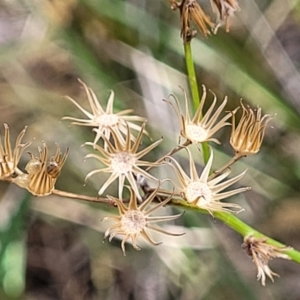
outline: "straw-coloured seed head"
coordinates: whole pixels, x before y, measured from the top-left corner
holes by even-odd
[[[150,216],[154,211],[166,204],[172,199],[169,197],[155,206],[148,208],[156,195],[159,187],[155,190],[152,193],[143,203],[138,206],[138,200],[134,191],[130,186],[130,200],[128,206],[127,206],[119,199],[109,196],[107,197],[116,203],[119,212],[119,216],[112,216],[104,218],[104,220],[112,220],[116,223],[105,231],[104,239],[109,236],[109,242],[117,235],[124,236],[121,246],[122,250],[125,256],[125,245],[126,241],[131,240],[133,248],[137,250],[141,250],[137,245],[137,241],[140,236],[153,245],[158,245],[162,243],[154,242],[149,234],[149,230],[150,230],[173,236],[180,236],[181,234],[167,232],[160,228],[152,225],[152,223],[178,219],[182,214],[170,216]]]
[[[259,151],[264,137],[268,122],[273,118],[269,115],[262,116],[261,108],[259,107],[253,110],[249,106],[245,107],[241,101],[241,106],[243,110],[242,116],[240,120],[236,126],[235,114],[232,114],[232,128],[230,140],[231,145],[237,154],[241,156],[247,156],[255,154]]]
[[[110,176],[100,189],[98,193],[101,195],[113,181],[119,178],[119,198],[122,199],[122,195],[125,178],[128,180],[132,188],[139,199],[141,198],[134,175],[142,175],[144,178],[156,181],[158,180],[141,168],[141,166],[152,167],[159,165],[155,163],[139,160],[156,147],[162,140],[161,139],[153,143],[146,148],[138,152],[138,149],[140,145],[146,123],[144,123],[134,143],[131,143],[129,125],[127,125],[127,133],[125,143],[121,140],[114,130],[111,131],[114,143],[114,145],[103,136],[104,139],[108,149],[106,149],[92,143],[86,143],[86,145],[91,145],[100,152],[101,156],[94,154],[88,154],[85,158],[95,158],[105,165],[106,167],[102,169],[96,169],[87,174],[86,180],[90,177],[97,173],[111,173]]]
[[[112,90],[107,103],[106,110],[103,109],[96,96],[92,89],[88,87],[85,83],[80,80],[79,81],[83,86],[85,90],[92,112],[89,112],[81,106],[73,99],[67,96],[66,98],[78,108],[88,119],[81,119],[67,116],[62,118],[65,120],[71,120],[73,125],[88,126],[93,127],[96,134],[94,141],[94,144],[96,144],[102,136],[105,136],[108,141],[111,135],[111,130],[113,130],[118,137],[118,139],[124,141],[123,135],[127,135],[127,125],[131,129],[139,131],[142,127],[132,122],[138,121],[139,122],[143,122],[146,120],[142,117],[131,115],[127,115],[133,111],[130,109],[127,109],[114,114],[113,109],[114,97],[114,93]],[[130,137],[132,141],[135,141],[135,137],[130,133]],[[145,130],[143,134],[148,134]]]
[[[207,94],[205,86],[203,86],[203,93],[201,101],[197,109],[195,114],[192,118],[189,112],[189,108],[187,96],[184,90],[185,102],[185,117],[182,113],[178,99],[172,95],[175,101],[176,106],[169,100],[164,100],[172,105],[180,121],[181,129],[180,133],[182,137],[194,144],[212,141],[221,144],[217,139],[213,138],[213,135],[223,127],[231,124],[228,122],[226,122],[231,116],[235,114],[236,110],[230,113],[227,113],[221,120],[217,120],[224,109],[227,102],[227,96],[215,112],[213,112],[217,102],[216,94],[213,94],[214,98],[212,103],[204,115],[203,112],[203,107],[205,103]]]
[[[239,10],[239,6],[236,0],[211,0],[211,4],[212,6],[213,12],[217,14],[219,22],[215,28],[214,33],[216,33],[218,28],[224,23],[225,23],[225,28],[226,32],[229,32],[229,28],[230,26],[229,22],[229,18],[233,16],[235,12]]]
[[[195,164],[189,149],[186,149],[189,156],[190,176],[188,176],[178,162],[174,158],[170,157],[169,158],[176,173],[179,183],[178,188],[183,197],[187,202],[195,205],[202,209],[207,210],[212,216],[214,211],[223,211],[232,213],[234,208],[237,212],[242,209],[239,205],[232,203],[224,202],[220,202],[220,200],[227,198],[239,193],[249,190],[248,186],[220,193],[223,190],[235,183],[243,177],[246,171],[232,178],[225,181],[223,180],[230,174],[230,170],[210,180],[209,177],[213,159],[213,154],[212,149],[210,157],[200,176],[198,175]]]
[[[34,157],[33,153],[29,153],[31,160],[27,164],[25,169],[29,174],[22,174],[15,178],[14,182],[20,186],[27,189],[31,193],[36,196],[45,196],[51,194],[55,187],[56,181],[67,158],[69,149],[68,148],[63,156],[58,145],[55,155],[48,160],[48,151],[47,147],[45,143],[43,143],[43,149],[38,148],[39,153],[39,157]]]
[[[180,13],[181,25],[181,36],[185,42],[189,42],[196,34],[196,30],[192,29],[191,25],[191,21],[195,23],[199,29],[202,34],[206,37],[211,33],[211,29],[215,27],[215,25],[205,13],[197,2],[196,0],[182,0],[179,4],[174,0],[170,0],[173,10],[179,9]]]
[[[6,124],[4,124],[5,131],[4,136],[3,143],[2,145],[2,140],[0,137],[0,180],[9,178],[13,175],[16,170],[22,154],[26,148],[30,145],[30,141],[22,145],[22,138],[24,137],[27,127],[26,127],[21,131],[16,140],[15,146],[13,150],[10,142],[10,137],[9,126]]]
[[[287,246],[279,247],[271,245],[267,243],[267,238],[256,238],[251,235],[245,237],[242,246],[245,250],[248,255],[252,257],[254,263],[257,269],[257,280],[261,280],[262,285],[265,286],[266,276],[268,276],[273,283],[274,281],[273,276],[279,277],[279,275],[271,270],[268,265],[268,262],[274,258],[291,259],[287,254],[283,253],[293,249]]]

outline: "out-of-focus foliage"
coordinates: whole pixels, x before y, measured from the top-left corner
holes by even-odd
[[[27,125],[26,142],[33,138],[29,152],[46,142],[52,154],[57,141],[63,151],[70,146],[70,155],[55,187],[68,191],[96,196],[100,178],[92,178],[84,187],[84,177],[94,166],[94,161],[82,159],[89,151],[88,147],[80,147],[84,142],[93,140],[94,135],[89,128],[73,127],[60,119],[66,115],[75,115],[79,112],[62,96],[69,95],[88,108],[84,92],[76,78],[81,79],[91,86],[101,101],[108,99],[109,91],[114,90],[116,97],[116,110],[134,108],[136,114],[148,118],[149,131],[155,140],[164,135],[160,155],[176,145],[179,125],[172,110],[162,100],[172,93],[183,101],[183,95],[178,86],[188,89],[178,14],[172,11],[168,0],[25,0],[0,2],[0,128],[3,135],[2,123],[9,123],[13,139]],[[0,197],[0,225],[6,220],[11,226],[0,226],[0,278],[1,299],[194,299],[298,299],[300,292],[299,284],[300,268],[294,262],[276,261],[270,263],[271,268],[282,277],[262,288],[256,280],[256,271],[251,261],[241,249],[242,238],[230,229],[206,215],[188,212],[177,223],[188,234],[175,240],[159,236],[154,240],[163,240],[164,244],[152,249],[141,243],[143,250],[138,252],[128,248],[126,257],[122,256],[118,240],[102,244],[103,232],[108,225],[100,222],[110,209],[102,205],[92,205],[55,197],[33,198],[28,211],[29,199],[16,187],[1,182]],[[220,102],[228,95],[227,111],[239,106],[240,97],[253,106],[261,106],[264,113],[276,114],[269,127],[260,153],[235,165],[235,173],[249,168],[241,184],[252,186],[252,191],[234,200],[247,209],[238,216],[254,227],[286,244],[299,249],[300,171],[300,97],[300,18],[299,1],[265,0],[239,0],[241,10],[232,21],[230,34],[220,28],[217,35],[204,38],[199,35],[191,42],[199,84],[204,84],[216,94]],[[229,143],[230,128],[222,131],[217,138],[224,143],[216,148],[215,168],[225,163],[233,153]],[[210,13],[209,1],[200,0],[200,4]],[[30,159],[25,152],[22,158],[23,166]],[[116,195],[115,185],[106,193]],[[7,205],[15,208],[7,211]]]

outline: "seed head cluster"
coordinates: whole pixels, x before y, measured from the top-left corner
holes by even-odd
[[[71,98],[66,98],[88,118],[84,119],[67,116],[62,119],[71,120],[74,125],[92,127],[96,135],[93,142],[85,142],[91,152],[85,158],[95,160],[95,167],[86,176],[86,181],[93,176],[99,175],[99,187],[97,200],[117,181],[117,191],[112,195],[103,195],[118,209],[118,213],[103,219],[114,222],[105,232],[104,237],[110,241],[118,235],[122,240],[121,247],[124,254],[126,242],[131,243],[134,249],[140,250],[138,245],[140,238],[155,246],[160,244],[151,238],[151,231],[173,236],[179,236],[183,233],[172,233],[152,224],[164,221],[173,222],[183,214],[157,216],[153,215],[157,210],[179,198],[184,204],[197,210],[203,210],[213,216],[217,213],[228,214],[241,212],[243,208],[238,204],[227,201],[233,196],[248,191],[250,187],[235,187],[244,176],[247,170],[231,177],[232,165],[240,158],[255,154],[260,150],[268,123],[271,119],[270,115],[263,115],[261,108],[253,109],[243,104],[232,111],[224,113],[227,102],[227,97],[219,104],[216,96],[213,92],[211,103],[207,104],[207,91],[204,85],[202,98],[194,114],[190,113],[189,100],[184,89],[184,113],[179,99],[172,95],[165,101],[174,109],[180,128],[179,136],[186,141],[155,161],[146,157],[154,152],[163,139],[149,141],[145,118],[134,115],[128,115],[132,110],[113,112],[114,92],[111,91],[105,111],[92,89],[80,81],[86,93],[91,111],[89,112]],[[30,146],[30,142],[21,143],[26,131],[26,127],[18,134],[14,147],[11,146],[10,131],[8,125],[4,124],[4,138],[0,137],[0,180],[12,182],[25,189],[35,196],[46,196],[54,193],[56,182],[68,157],[69,148],[63,154],[57,144],[54,156],[49,156],[49,151],[45,141],[38,149],[38,157],[28,151],[29,159],[23,172],[19,166],[23,151]],[[292,248],[286,247],[276,247],[269,244],[267,238],[256,238],[251,235],[246,237],[242,246],[251,257],[257,268],[257,277],[264,286],[267,276],[273,281],[273,277],[278,275],[269,269],[268,262],[275,257],[290,258],[284,253]],[[221,144],[215,135],[226,126],[231,126],[230,143],[235,152],[234,159],[219,169],[213,171],[214,149],[208,146],[208,156],[200,172],[199,151],[199,145],[211,142]],[[196,22],[205,35],[207,25],[212,26],[210,19],[206,18],[199,5],[193,0],[177,3],[172,1],[175,8],[180,8],[182,15],[182,34],[186,40],[191,33],[190,20]],[[211,0],[228,28],[228,18],[238,7],[234,0]],[[161,178],[152,174],[151,170],[155,167],[161,167],[175,174],[176,183],[169,178]],[[189,172],[185,172],[185,164],[176,159],[173,154],[183,149],[186,151],[189,168]],[[164,190],[161,186],[167,181],[173,185],[173,190]],[[240,120],[236,122],[236,113],[241,107],[242,113]],[[125,187],[129,190],[129,200],[126,192]],[[204,109],[205,101],[209,108]],[[139,126],[134,122],[140,122]]]
[[[227,190],[245,175],[246,171],[230,178],[231,169],[229,165],[219,171],[212,174],[212,168],[214,155],[213,149],[209,147],[210,155],[201,172],[197,171],[198,166],[190,147],[209,142],[220,143],[214,135],[224,127],[231,125],[229,118],[233,120],[230,142],[235,151],[243,156],[254,154],[259,151],[270,115],[262,115],[261,107],[255,111],[241,104],[243,111],[241,119],[236,126],[235,114],[237,109],[222,115],[227,103],[227,97],[217,106],[217,97],[212,93],[213,100],[204,112],[204,104],[208,100],[205,86],[203,86],[203,95],[195,114],[191,115],[187,94],[183,89],[185,112],[182,113],[179,99],[174,96],[165,101],[175,110],[180,126],[180,137],[186,140],[177,150],[186,149],[189,162],[189,176],[184,170],[184,166],[173,157],[174,150],[157,161],[149,161],[145,157],[152,152],[162,142],[162,138],[154,142],[147,141],[148,146],[143,146],[143,138],[148,135],[145,118],[137,116],[126,116],[131,110],[113,113],[114,92],[111,92],[105,111],[102,107],[92,89],[80,81],[86,93],[92,112],[87,111],[71,98],[67,97],[88,119],[80,119],[72,117],[63,117],[71,121],[75,125],[93,127],[96,136],[93,142],[86,142],[85,146],[92,146],[92,151],[84,158],[96,160],[95,169],[86,174],[86,180],[93,176],[100,174],[100,179],[107,175],[106,181],[100,181],[98,195],[102,196],[110,185],[118,181],[117,197],[113,196],[106,197],[118,207],[119,215],[107,217],[116,223],[106,231],[105,236],[111,239],[117,235],[123,236],[121,247],[125,255],[125,242],[130,241],[135,249],[139,249],[136,242],[140,236],[153,245],[158,245],[151,238],[148,231],[152,230],[167,233],[161,228],[152,226],[152,222],[176,220],[180,215],[161,217],[150,216],[156,209],[172,201],[173,194],[177,195],[188,204],[199,209],[205,210],[212,215],[216,212],[236,213],[242,211],[241,206],[224,200],[243,192],[247,191],[250,187],[240,187]],[[10,181],[26,189],[35,196],[46,196],[52,194],[55,189],[55,184],[67,159],[69,149],[63,155],[58,144],[55,155],[48,157],[48,149],[44,141],[38,149],[38,156],[34,156],[33,152],[28,152],[30,158],[23,171],[18,168],[22,153],[31,143],[22,143],[26,128],[17,136],[14,150],[11,146],[9,128],[5,123],[4,139],[0,141],[0,179]],[[177,178],[173,192],[168,192],[168,198],[161,188],[162,179],[150,173],[153,167],[172,168]],[[128,206],[125,205],[126,195],[123,187],[129,184],[130,197]],[[142,121],[142,125],[136,125],[130,121]],[[151,189],[149,183],[156,184],[157,188]],[[172,181],[166,177],[162,181]],[[151,203],[160,202],[152,207]],[[131,130],[137,131],[135,136]]]

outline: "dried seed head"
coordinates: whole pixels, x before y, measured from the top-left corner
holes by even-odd
[[[195,23],[198,27],[201,33],[206,37],[211,33],[210,29],[215,27],[215,25],[205,13],[197,2],[196,0],[182,0],[180,4],[173,0],[170,0],[172,10],[179,9],[180,13],[181,25],[181,35],[184,41],[188,42],[196,35],[196,31],[191,28],[191,21]]]
[[[138,207],[138,201],[137,196],[132,188],[130,186],[130,200],[128,206],[127,206],[119,199],[109,196],[107,197],[116,203],[119,211],[119,215],[104,218],[104,220],[112,220],[116,223],[105,231],[104,239],[109,236],[109,242],[117,235],[124,236],[121,246],[122,250],[125,256],[125,241],[131,240],[134,249],[139,250],[141,249],[137,246],[137,241],[140,236],[153,245],[161,244],[153,241],[148,232],[150,230],[156,231],[165,234],[175,236],[179,236],[183,234],[170,233],[152,225],[153,222],[158,222],[178,219],[182,214],[170,216],[161,216],[155,217],[149,215],[153,212],[170,201],[172,197],[170,197],[151,208],[148,209],[148,207],[156,196],[159,187],[140,205]]]
[[[214,14],[215,12],[218,16],[219,22],[215,28],[214,33],[216,33],[219,27],[224,23],[225,23],[225,28],[226,32],[229,32],[229,28],[230,26],[229,22],[229,18],[234,15],[235,12],[239,10],[239,6],[236,0],[211,0],[211,3]]]
[[[64,155],[60,151],[58,144],[57,149],[55,155],[48,160],[48,151],[47,147],[45,143],[43,143],[43,149],[38,148],[39,153],[39,157],[34,157],[32,153],[29,153],[31,160],[27,164],[25,169],[29,174],[22,174],[18,176],[14,179],[14,182],[21,187],[25,188],[31,193],[36,196],[45,196],[51,194],[54,188],[57,179],[65,162],[68,155],[68,148]]]
[[[10,141],[10,137],[9,126],[6,124],[4,124],[5,131],[3,143],[2,145],[2,140],[0,137],[0,180],[11,178],[12,174],[13,175],[16,170],[22,154],[25,149],[30,145],[30,142],[23,144],[21,143],[22,139],[25,134],[27,127],[26,127],[21,131],[16,140],[15,146],[12,151],[12,149]]]
[[[173,157],[169,157],[172,163],[169,163],[175,170],[179,183],[178,189],[182,196],[187,202],[206,210],[211,214],[215,211],[223,211],[232,213],[234,208],[235,209],[240,212],[241,208],[238,204],[220,202],[221,199],[227,198],[250,189],[247,187],[241,188],[221,193],[220,192],[235,183],[242,178],[246,171],[237,176],[225,181],[223,180],[230,174],[230,170],[218,176],[211,180],[209,178],[209,174],[211,169],[213,158],[213,153],[211,148],[211,154],[208,162],[207,163],[200,176],[198,175],[195,164],[189,149],[186,149],[189,156],[190,172],[190,176],[188,176],[178,162]]]
[[[273,283],[274,281],[273,275],[279,277],[279,275],[271,270],[268,265],[268,262],[274,258],[290,259],[288,255],[283,252],[285,252],[293,249],[287,246],[279,247],[271,245],[267,243],[267,238],[256,238],[251,235],[244,238],[244,243],[241,245],[248,255],[252,257],[254,263],[257,269],[257,280],[261,280],[262,285],[265,286],[266,274],[270,278]]]
[[[247,156],[255,154],[259,151],[263,140],[266,128],[268,123],[272,118],[270,115],[266,115],[262,116],[261,110],[260,106],[259,108],[252,110],[249,106],[245,107],[241,101],[241,106],[243,110],[242,116],[237,126],[236,127],[235,120],[235,114],[232,114],[232,128],[230,140],[231,145],[237,154],[241,156]]]
[[[82,107],[73,99],[67,96],[66,98],[74,104],[88,119],[81,119],[67,116],[61,119],[67,119],[73,121],[72,124],[77,125],[94,127],[94,132],[97,132],[93,143],[96,144],[102,136],[105,136],[108,141],[111,135],[111,130],[113,130],[118,137],[118,139],[124,142],[124,138],[123,136],[127,134],[127,125],[131,129],[139,131],[141,127],[132,122],[138,121],[139,122],[143,122],[146,120],[142,117],[131,115],[127,115],[133,111],[129,109],[115,113],[113,111],[114,93],[112,90],[108,100],[106,110],[103,109],[98,100],[95,94],[92,89],[88,87],[85,83],[80,80],[79,81],[83,86],[87,95],[88,100],[92,111],[91,113],[86,110]],[[135,142],[135,137],[130,132],[130,139]],[[144,130],[144,134],[149,134]]]
[[[144,123],[134,143],[131,143],[129,125],[127,125],[127,133],[125,142],[119,139],[119,137],[114,130],[110,130],[113,138],[114,145],[104,136],[102,136],[108,148],[106,149],[92,143],[86,143],[86,145],[91,145],[102,154],[101,155],[89,154],[85,158],[95,158],[101,162],[106,166],[104,169],[97,169],[87,174],[86,180],[93,175],[100,172],[111,173],[110,177],[107,180],[102,186],[99,191],[99,195],[101,195],[113,181],[119,178],[119,198],[122,199],[122,195],[125,179],[126,177],[137,196],[141,201],[141,198],[136,181],[134,176],[141,175],[147,179],[157,181],[157,179],[141,168],[141,166],[152,167],[159,165],[155,163],[139,160],[156,147],[162,140],[161,139],[153,143],[146,148],[138,152],[138,147],[140,145],[146,123]]]
[[[164,100],[172,105],[180,121],[181,129],[181,136],[187,140],[194,144],[210,141],[220,143],[217,139],[213,138],[214,134],[223,127],[230,124],[229,122],[225,122],[234,114],[235,114],[236,110],[230,113],[227,113],[222,119],[218,121],[218,119],[224,108],[227,102],[227,96],[222,103],[214,113],[213,111],[217,101],[215,94],[213,94],[214,98],[212,104],[202,118],[203,111],[203,107],[205,103],[206,97],[206,89],[203,85],[203,93],[201,101],[199,105],[193,118],[190,116],[187,96],[184,90],[185,102],[185,116],[183,116],[178,99],[175,96],[171,95],[174,98],[176,106],[169,100]]]

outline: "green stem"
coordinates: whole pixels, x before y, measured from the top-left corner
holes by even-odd
[[[245,223],[238,218],[234,215],[226,212],[214,212],[214,217],[222,221],[229,227],[240,234],[244,237],[252,235],[257,238],[267,238],[267,243],[274,246],[281,247],[285,247],[285,245],[261,233]],[[199,212],[208,214],[208,211],[199,208],[193,205],[189,204],[184,200],[180,199],[172,199],[171,204],[176,206],[185,207],[186,209],[193,210]],[[283,252],[290,257],[290,259],[300,264],[300,252],[296,250],[293,249]]]
[[[184,47],[186,64],[188,77],[192,96],[194,113],[196,111],[200,103],[200,99],[199,94],[198,87],[195,70],[194,65],[193,57],[192,56],[191,45],[190,41],[188,42],[184,42]],[[204,161],[205,163],[208,161],[209,157],[209,148],[207,143],[202,143],[202,148]]]
[[[195,71],[193,59],[191,50],[191,46],[190,42],[184,42],[184,47],[186,63],[187,70],[190,88],[191,89],[193,104],[194,109],[195,111],[200,102],[200,100],[198,88]]]
[[[274,246],[281,247],[287,246],[273,239],[266,236],[248,225],[242,221],[234,215],[224,212],[215,212],[214,215],[216,218],[224,222],[226,225],[242,235],[244,237],[251,235],[252,235],[257,238],[261,238],[266,237],[267,239],[267,243]],[[300,263],[300,252],[296,250],[292,249],[285,252],[293,261]]]

